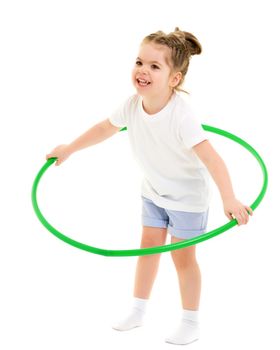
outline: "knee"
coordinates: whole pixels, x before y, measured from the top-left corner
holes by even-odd
[[[160,246],[165,244],[166,236],[166,230],[157,228],[148,228],[150,229],[145,228],[142,236],[141,245],[142,248],[146,248],[151,247]]]
[[[163,245],[162,239],[161,241],[158,237],[143,237],[141,241],[141,247],[144,248],[154,247]]]
[[[178,272],[179,271],[183,271],[191,269],[195,269],[199,268],[197,261],[195,256],[191,255],[188,255],[183,252],[184,249],[180,250],[172,251],[171,253],[174,264]]]

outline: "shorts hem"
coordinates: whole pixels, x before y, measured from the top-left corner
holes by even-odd
[[[142,219],[142,225],[145,226],[161,228],[167,228],[168,224],[163,220],[161,220],[153,218],[143,216]]]
[[[172,236],[182,239],[191,239],[199,236],[205,233],[206,233],[206,229],[195,230],[191,230],[175,229],[174,227],[168,226],[168,233]]]

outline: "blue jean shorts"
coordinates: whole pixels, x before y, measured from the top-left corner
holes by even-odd
[[[166,209],[159,207],[152,201],[142,196],[142,222],[143,226],[155,227],[160,228],[168,228],[168,233],[175,237],[182,239],[189,239],[200,235],[205,233],[207,225],[208,217],[208,210],[204,212],[190,212],[171,210]]]

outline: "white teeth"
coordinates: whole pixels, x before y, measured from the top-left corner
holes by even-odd
[[[149,84],[150,82],[147,81],[142,79],[137,79],[138,83],[142,86],[145,86]]]

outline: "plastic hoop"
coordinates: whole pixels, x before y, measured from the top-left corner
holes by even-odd
[[[225,224],[209,232],[193,238],[168,245],[146,248],[123,250],[108,250],[90,246],[72,239],[69,237],[63,234],[53,227],[46,219],[40,211],[37,200],[37,189],[42,176],[51,165],[55,162],[57,158],[49,158],[37,174],[32,187],[32,202],[35,213],[43,226],[58,238],[67,243],[77,248],[99,255],[116,257],[127,256],[138,256],[162,253],[173,250],[181,249],[189,246],[194,245],[214,237],[234,227],[237,223],[236,219],[232,220]],[[268,183],[268,173],[264,162],[256,150],[250,145],[239,137],[221,129],[206,125],[202,125],[203,129],[207,131],[221,135],[238,143],[250,152],[257,160],[261,168],[263,175],[263,184],[260,192],[250,207],[254,210],[256,209],[262,200],[266,192]],[[127,130],[124,128],[119,131]]]

